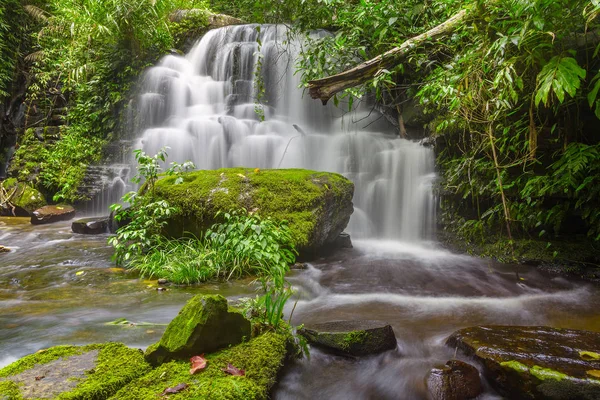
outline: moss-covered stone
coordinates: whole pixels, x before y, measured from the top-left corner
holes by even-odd
[[[283,365],[291,339],[290,334],[284,334],[269,332],[249,341],[215,353],[206,355],[207,363],[206,369],[190,376],[190,360],[173,361],[163,364],[143,377],[132,382],[114,395],[110,400],[156,400],[166,388],[175,387],[182,382],[190,386],[180,393],[167,396],[171,400],[205,400],[209,399],[228,400],[237,399],[241,400],[264,399],[268,398],[269,390],[275,382],[277,374]],[[222,371],[229,364],[246,371],[244,376],[231,376]]]
[[[482,364],[491,383],[500,393],[512,399],[600,399],[600,379],[590,375],[588,371],[600,369],[600,360],[585,355],[600,352],[600,333],[594,332],[544,327],[494,326],[481,326],[459,330],[451,335],[447,342],[449,346],[459,348]]]
[[[11,195],[11,204],[15,206],[14,215],[19,216],[27,216],[32,215],[33,211],[47,204],[43,195],[37,190],[25,183],[19,182],[13,177],[2,182],[1,185],[8,195]],[[13,209],[0,209],[0,214],[13,215]]]
[[[353,183],[339,174],[296,169],[278,170],[265,170],[238,168],[198,171],[184,174],[182,184],[174,185],[176,177],[168,177],[158,181],[155,190],[155,196],[166,200],[180,212],[170,220],[167,230],[171,236],[182,236],[186,231],[199,236],[214,223],[216,211],[228,211],[241,208],[256,210],[264,217],[270,217],[278,221],[288,220],[296,246],[302,253],[312,253],[326,245],[333,243],[346,226],[353,211],[352,199],[354,188]]]
[[[156,365],[175,359],[188,359],[195,355],[211,352],[227,346],[237,344],[250,337],[251,333],[250,322],[240,313],[228,309],[227,300],[219,295],[197,295],[190,300],[168,326],[160,341],[156,344],[149,347],[146,352],[146,358],[151,364]]]
[[[131,349],[120,343],[108,343],[83,346],[58,346],[29,355],[0,370],[0,399],[13,400],[18,400],[22,398],[53,398],[59,400],[77,400],[82,399],[99,400],[108,398],[129,382],[149,372],[151,368],[144,360],[142,352],[135,349]]]
[[[395,349],[397,344],[393,330],[390,325],[381,321],[357,320],[355,321],[335,321],[319,324],[315,324],[299,330],[299,333],[305,337],[311,344],[324,347],[334,352],[354,356],[360,356],[379,353],[383,351]]]

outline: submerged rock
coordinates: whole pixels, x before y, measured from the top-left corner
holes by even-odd
[[[460,330],[452,334],[447,341],[447,345],[458,348],[481,363],[490,382],[500,393],[511,399],[544,399],[555,400],[578,399],[587,400],[600,399],[600,333],[595,332],[544,327],[494,326],[480,326]]]
[[[276,378],[284,363],[292,339],[289,333],[281,333],[269,332],[248,341],[214,353],[204,355],[207,361],[206,368],[194,375],[190,375],[190,359],[172,361],[162,364],[146,375],[132,382],[114,395],[110,400],[154,400],[164,398],[159,396],[168,388],[174,388],[181,384],[188,385],[183,392],[165,398],[172,399],[198,400],[213,399],[246,400],[267,400],[270,389],[275,383]],[[233,376],[223,372],[229,364],[245,371],[244,376]]]
[[[355,321],[335,321],[324,323],[311,325],[298,331],[298,333],[302,335],[312,344],[318,346],[323,347],[340,354],[354,356],[361,356],[378,353],[396,348],[397,342],[392,327],[385,322],[372,320],[357,320]]]
[[[193,356],[214,351],[227,346],[237,344],[250,337],[251,333],[250,322],[240,313],[228,310],[227,300],[223,296],[217,295],[197,295],[190,300],[168,326],[160,341],[146,349],[146,359],[155,366],[174,359],[186,360]]]
[[[35,225],[40,224],[44,224],[73,219],[75,215],[75,210],[72,206],[66,205],[48,205],[38,209],[34,211],[31,217],[31,223]]]
[[[43,350],[25,357],[14,363],[0,370],[0,394],[2,399],[43,398],[80,399],[98,399],[107,398],[134,379],[138,378],[149,372],[151,368],[144,360],[142,352],[136,349],[131,349],[120,343],[107,343],[82,346],[58,346]]]
[[[109,217],[101,217],[99,218],[85,218],[76,220],[72,223],[71,228],[74,233],[85,234],[99,234],[108,233],[108,227]]]
[[[204,231],[215,222],[214,215],[219,211],[228,211],[241,208],[258,211],[261,216],[288,221],[296,247],[304,256],[309,256],[324,248],[334,245],[339,235],[347,225],[353,210],[352,198],[354,190],[353,183],[339,174],[296,169],[268,170],[237,168],[196,171],[183,175],[183,183],[175,185],[176,177],[169,177],[159,180],[155,187],[155,195],[181,211],[170,220],[167,229],[170,236],[181,237],[186,231],[202,238]]]
[[[430,373],[427,379],[427,386],[430,394],[433,400],[461,400],[472,399],[478,396],[482,391],[482,385],[479,376],[479,371],[474,366],[459,360],[450,360],[442,368],[433,368]]]
[[[10,200],[9,203],[3,204],[0,208],[0,215],[28,217],[37,209],[46,205],[46,201],[43,195],[37,190],[25,183],[19,182],[16,179],[12,178],[4,181],[0,184],[5,191]]]

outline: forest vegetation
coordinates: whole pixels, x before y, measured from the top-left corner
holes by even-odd
[[[32,183],[54,201],[78,202],[86,196],[78,191],[88,165],[102,161],[102,149],[127,131],[125,116],[140,73],[163,55],[181,45],[181,32],[203,22],[202,14],[192,23],[173,23],[169,17],[175,10],[194,8],[232,15],[250,23],[284,23],[307,42],[297,67],[307,88],[322,78],[337,74],[396,48],[459,15],[459,21],[440,35],[417,42],[398,57],[388,57],[369,73],[334,95],[333,100],[364,101],[374,105],[397,124],[399,135],[411,137],[416,130],[435,139],[441,203],[440,223],[460,236],[472,242],[529,237],[549,242],[579,235],[596,244],[600,237],[600,130],[600,74],[598,56],[600,41],[600,0],[407,0],[399,1],[355,0],[227,1],[157,0],[0,0],[0,97],[5,115],[18,97],[25,97],[26,119],[18,134],[18,147],[11,163],[11,175]],[[61,120],[58,130],[41,131],[52,140],[40,141],[40,130],[52,114]],[[315,29],[327,29],[331,34],[316,38],[308,34]],[[0,140],[6,145],[8,124],[4,121]]]

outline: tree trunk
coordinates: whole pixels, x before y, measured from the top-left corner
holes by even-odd
[[[377,72],[383,69],[390,69],[404,59],[409,54],[412,49],[429,41],[437,41],[442,37],[454,31],[458,26],[466,21],[469,15],[468,10],[462,10],[443,23],[422,34],[408,40],[398,47],[392,49],[387,52],[372,59],[364,62],[353,68],[338,74],[309,82],[309,93],[313,99],[320,99],[324,104],[337,93],[344,90],[364,83],[377,74]]]

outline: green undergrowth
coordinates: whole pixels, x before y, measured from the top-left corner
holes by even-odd
[[[289,269],[289,265],[295,261],[295,251],[291,239],[290,231],[286,223],[277,223],[268,218],[262,218],[257,214],[251,214],[244,210],[223,213],[224,222],[212,226],[202,239],[193,238],[169,239],[162,237],[147,253],[133,258],[127,263],[128,267],[139,271],[142,276],[149,277],[165,278],[174,283],[189,284],[214,280],[226,280],[251,275],[257,276],[272,275],[277,272],[283,276]]]
[[[102,400],[112,395],[130,381],[150,371],[150,366],[145,362],[142,352],[127,347],[119,343],[108,343],[104,344],[93,344],[80,347],[74,346],[58,346],[29,355],[10,365],[0,370],[0,378],[8,378],[39,365],[43,365],[59,359],[82,354],[95,350],[99,351],[95,367],[91,370],[86,372],[87,376],[72,390],[56,397],[57,400]],[[17,395],[13,385],[4,380],[0,386],[13,391],[12,396]],[[20,399],[18,397],[7,397],[7,399],[13,400]]]
[[[265,170],[238,168],[230,168],[211,171],[196,171],[183,175],[183,183],[179,185],[173,184],[177,178],[171,177],[159,180],[156,184],[156,197],[167,200],[170,205],[179,208],[179,215],[168,227],[168,232],[173,236],[180,236],[184,231],[199,236],[218,219],[214,218],[218,211],[244,208],[250,210],[258,210],[263,217],[270,217],[276,221],[288,221],[295,246],[301,248],[311,244],[315,223],[323,214],[319,199],[323,196],[333,196],[341,201],[345,196],[352,196],[353,190],[352,183],[339,174],[319,172],[299,169]]]
[[[548,241],[530,238],[517,238],[510,241],[506,237],[496,236],[487,236],[484,241],[476,240],[468,240],[449,232],[441,232],[438,237],[444,244],[453,249],[473,255],[488,258],[492,258],[505,263],[516,263],[537,265],[542,264],[560,265],[565,272],[574,272],[579,269],[600,269],[600,244],[584,236],[567,239],[561,241],[555,240]]]
[[[291,337],[289,333],[279,333],[269,332],[253,339],[248,342],[214,353],[205,356],[208,361],[206,369],[194,375],[189,375],[190,363],[186,361],[174,361],[163,364],[151,372],[127,385],[113,396],[110,400],[155,400],[166,389],[182,383],[189,384],[188,388],[177,394],[169,395],[168,399],[187,399],[191,400],[210,399],[238,399],[242,400],[251,399],[266,399],[286,356]],[[231,376],[221,370],[231,364],[237,368],[245,370],[245,376]]]

